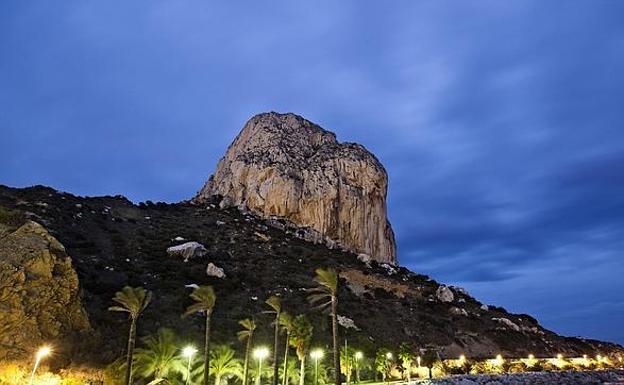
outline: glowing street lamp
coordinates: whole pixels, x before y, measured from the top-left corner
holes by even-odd
[[[419,356],[417,356],[417,365],[419,369],[421,366],[421,357]]]
[[[499,366],[501,366],[503,363],[503,358],[501,354],[498,354],[495,359],[495,364]]]
[[[386,355],[386,359],[388,360],[392,360],[393,358],[393,354],[391,352],[387,352]]]
[[[466,359],[465,354],[464,356],[463,354],[459,356],[459,360],[461,366],[462,365],[465,363]]]
[[[189,383],[190,377],[190,370],[192,358],[195,353],[197,353],[197,351],[194,347],[189,345],[185,347],[182,351],[183,356],[187,358],[188,358],[187,368],[186,385],[190,384]]]
[[[315,384],[318,385],[318,364],[319,360],[323,358],[324,354],[323,350],[319,349],[314,349],[310,354],[310,356],[314,359],[315,363]]]
[[[557,356],[557,360],[561,360],[559,361],[563,360],[563,355],[562,354],[558,354]]]
[[[37,351],[36,356],[35,364],[32,371],[29,382],[29,385],[32,385],[35,373],[42,359],[47,356],[51,353],[51,348],[47,346],[43,346]]]
[[[253,357],[258,360],[258,374],[256,382],[257,385],[260,385],[261,381],[262,371],[262,366],[263,360],[267,358],[269,355],[269,349],[265,347],[260,347],[255,349],[253,353]]]
[[[363,358],[363,354],[361,351],[357,351],[354,355],[355,361],[356,379],[357,384],[358,383],[360,382],[359,373],[359,361]]]
[[[535,357],[533,354],[529,354],[528,356],[528,360],[531,361],[532,361],[536,358]]]

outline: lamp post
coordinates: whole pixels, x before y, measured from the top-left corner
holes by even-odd
[[[29,385],[32,385],[35,373],[42,359],[51,353],[51,349],[47,346],[43,346],[37,351],[36,356],[35,364],[32,371],[29,382]]]
[[[192,358],[193,356],[197,351],[194,347],[189,345],[184,348],[182,352],[184,357],[188,358],[187,367],[186,380],[185,384],[188,385],[190,380],[190,373]]]
[[[359,361],[363,358],[363,354],[361,351],[357,351],[354,356],[355,360],[356,382],[357,383],[361,382],[360,381],[359,372]]]
[[[269,355],[269,349],[265,347],[259,347],[254,350],[253,354],[254,358],[258,360],[258,374],[256,380],[256,385],[260,385],[261,381],[262,371],[262,366],[263,360],[267,358]]]
[[[323,350],[319,349],[314,349],[310,354],[313,359],[314,359],[315,363],[315,384],[318,385],[318,365],[319,361],[324,355],[324,354]]]

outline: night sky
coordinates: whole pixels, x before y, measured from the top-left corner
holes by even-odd
[[[338,134],[339,140],[362,143],[380,158],[390,175],[389,214],[398,238],[400,263],[446,283],[463,286],[482,301],[536,316],[546,327],[565,334],[624,341],[624,2],[613,0],[555,1],[300,1],[186,1],[35,1],[7,0],[0,3],[0,183],[16,186],[43,184],[81,195],[124,194],[134,201],[178,201],[195,195],[248,117],[263,111],[295,112]]]

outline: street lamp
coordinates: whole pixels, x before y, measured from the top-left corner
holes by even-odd
[[[256,385],[260,385],[261,381],[262,370],[262,366],[263,360],[267,358],[269,355],[269,349],[265,347],[259,347],[254,350],[253,354],[254,358],[258,360],[258,373],[256,381]]]
[[[314,349],[310,354],[310,356],[314,359],[315,363],[315,384],[318,385],[318,364],[319,360],[323,358],[324,354],[323,350],[319,349]]]
[[[356,379],[357,384],[358,383],[360,382],[359,373],[359,361],[363,358],[363,354],[361,351],[357,351],[354,355],[355,361]]]
[[[51,353],[51,348],[47,346],[43,346],[37,351],[36,356],[35,364],[32,371],[29,382],[29,385],[32,385],[35,373],[42,359],[47,356]]]
[[[392,360],[393,356],[394,355],[390,352],[387,352],[386,355],[386,359],[388,360]]]
[[[190,380],[190,371],[192,358],[195,353],[197,353],[197,351],[194,347],[189,345],[185,347],[182,351],[184,357],[188,358],[187,368],[186,385],[188,385]]]
[[[417,356],[417,365],[419,369],[421,366],[421,357],[419,356]]]

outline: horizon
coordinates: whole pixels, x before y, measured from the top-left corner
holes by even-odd
[[[224,5],[172,2],[141,6],[119,3],[5,3],[0,6],[0,104],[0,124],[5,149],[0,154],[0,184],[18,187],[40,184],[81,196],[123,195],[135,203],[145,200],[175,202],[195,196],[248,118],[264,111],[292,112],[336,134],[339,141],[361,143],[381,161],[389,175],[388,213],[397,238],[399,264],[441,282],[464,287],[480,301],[536,317],[543,326],[561,334],[624,343],[624,281],[624,172],[624,110],[620,107],[624,98],[624,27],[618,18],[624,11],[624,3],[579,1],[559,6],[536,1],[478,2],[468,5],[445,1],[380,7],[372,4],[322,2],[314,6],[281,2],[275,8],[247,2]]]

